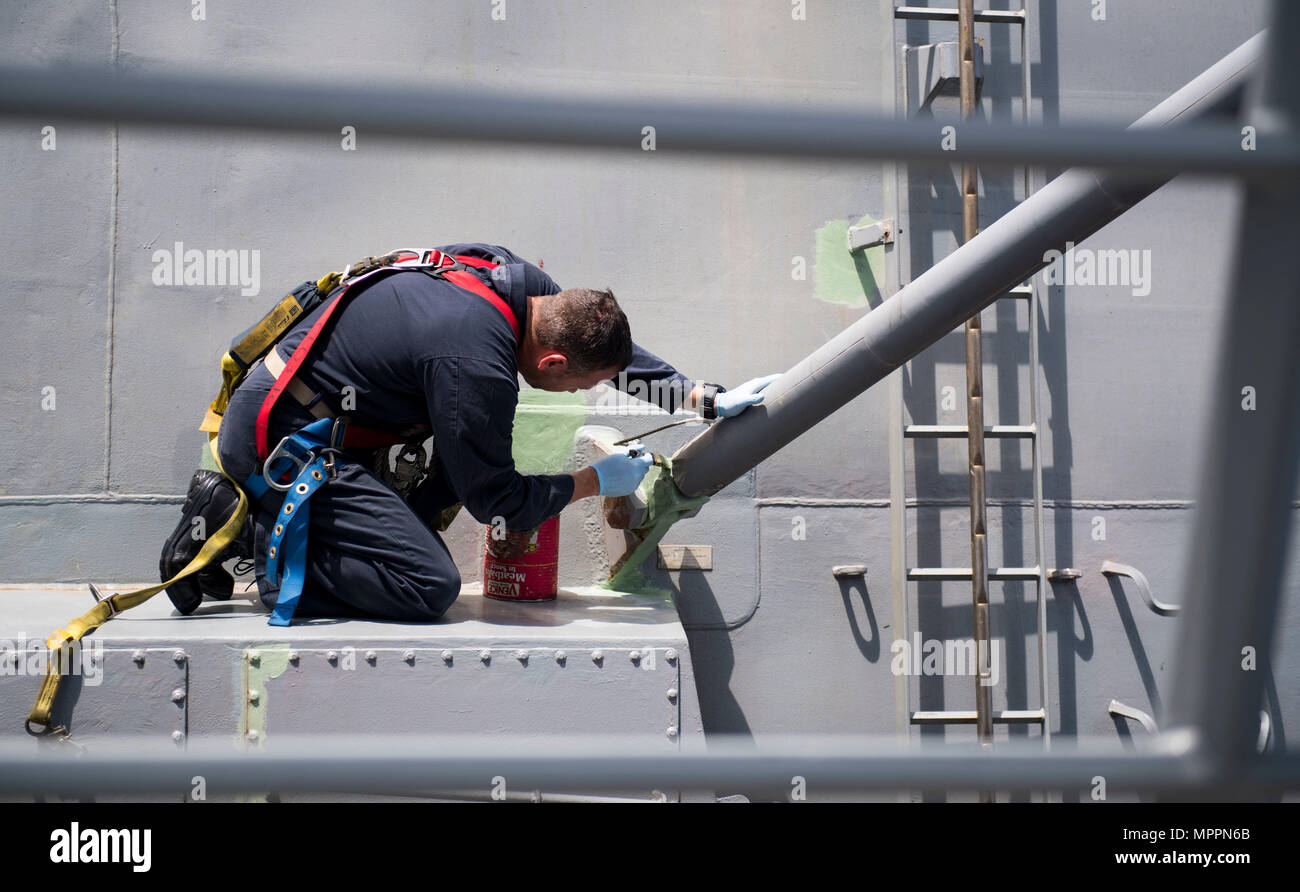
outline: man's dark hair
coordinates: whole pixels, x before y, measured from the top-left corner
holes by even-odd
[[[569,371],[583,373],[610,368],[624,369],[632,360],[632,343],[629,324],[612,291],[581,288],[572,288],[547,296],[540,302],[535,331],[538,342],[543,346],[562,353],[567,357]]]

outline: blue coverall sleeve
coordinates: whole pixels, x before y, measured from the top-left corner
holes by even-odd
[[[458,243],[450,245],[439,246],[438,250],[446,254],[455,254],[471,256],[499,263],[511,264],[527,262],[511,251],[501,246],[492,245],[481,243]]]
[[[436,450],[445,475],[469,513],[481,523],[490,524],[499,516],[509,530],[530,530],[559,513],[573,497],[572,475],[522,475],[515,470],[512,451],[512,433],[519,388],[512,371],[490,361],[456,357],[429,358],[423,373]]]
[[[641,400],[654,404],[671,413],[685,403],[693,388],[693,382],[667,362],[634,343],[632,360],[621,374],[606,383]]]

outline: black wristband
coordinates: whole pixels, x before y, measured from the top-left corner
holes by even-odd
[[[717,394],[725,392],[725,388],[719,385],[708,383],[702,383],[701,407],[701,416],[709,421],[718,418],[716,403]]]

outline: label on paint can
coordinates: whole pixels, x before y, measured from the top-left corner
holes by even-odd
[[[558,587],[558,515],[548,520],[534,531],[507,531],[501,539],[493,538],[493,526],[486,527],[486,542],[483,573],[483,594],[489,598],[516,601],[539,601],[556,599]]]

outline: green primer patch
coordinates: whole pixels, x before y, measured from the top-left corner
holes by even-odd
[[[200,459],[199,468],[204,470],[219,471],[216,461],[213,457],[209,443],[209,434],[203,433],[203,445]]]
[[[238,722],[239,729],[238,746],[249,746],[249,731],[257,732],[257,746],[265,737],[270,698],[267,682],[283,675],[289,665],[290,645],[286,643],[254,646],[246,649],[243,654],[244,686],[244,701]],[[266,802],[266,793],[240,794],[237,800],[245,802]],[[254,650],[258,656],[256,660],[250,659],[250,655]],[[253,690],[258,693],[255,702],[251,696]]]
[[[553,392],[535,389],[521,389],[513,426],[513,456],[516,468],[521,474],[556,474],[566,470],[573,452],[576,434],[589,415],[584,393]]]
[[[865,226],[878,222],[869,216],[865,216],[855,222],[846,219],[829,221],[815,232],[814,294],[816,298],[823,301],[858,308],[879,303],[881,299],[879,283],[883,281],[885,270],[885,247],[880,245],[861,251],[851,252],[848,247],[848,231],[851,226]]]
[[[645,514],[641,528],[631,532],[640,540],[621,565],[612,569],[612,575],[599,586],[614,591],[659,600],[671,600],[672,593],[651,583],[640,569],[655,551],[666,532],[679,520],[695,516],[710,497],[687,497],[678,490],[672,477],[671,459],[664,456],[664,464],[650,469],[638,487],[638,495],[645,506]]]

